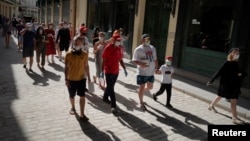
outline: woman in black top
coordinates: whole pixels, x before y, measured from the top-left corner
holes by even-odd
[[[99,27],[96,27],[92,35],[93,45],[93,47],[98,40],[99,42],[99,31],[100,31]]]
[[[219,87],[218,89],[218,93],[217,97],[213,100],[208,109],[217,112],[217,111],[214,107],[215,104],[219,102],[219,100],[223,97],[227,99],[230,99],[231,103],[232,119],[233,120],[232,122],[236,124],[242,123],[242,121],[237,117],[237,113],[236,109],[237,101],[239,97],[240,93],[241,82],[241,78],[245,76],[247,74],[245,73],[244,73],[240,70],[238,62],[239,58],[239,49],[237,48],[233,48],[232,50],[231,48],[229,55],[227,56],[227,60],[222,66],[215,74],[212,78],[207,84],[207,85],[211,85],[214,81],[216,78],[220,77]]]

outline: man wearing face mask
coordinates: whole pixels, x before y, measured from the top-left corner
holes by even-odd
[[[98,36],[99,38],[99,39],[94,45],[95,62],[96,71],[96,75],[93,78],[95,83],[96,83],[96,79],[98,79],[99,83],[99,87],[104,90],[104,86],[102,85],[101,84],[100,80],[100,76],[102,69],[102,56],[104,49],[104,48],[107,44],[107,43],[104,38],[105,38],[105,33],[103,32],[99,32]]]
[[[70,37],[70,32],[68,27],[63,22],[59,24],[61,25],[60,26],[63,28],[59,29],[56,39],[56,43],[59,43],[60,52],[59,53],[59,59],[61,62],[62,58],[62,51],[68,52],[66,51],[68,51],[71,38]]]
[[[211,80],[207,83],[207,85],[211,85],[213,83],[216,78],[220,77],[220,81],[218,89],[218,93],[214,100],[211,103],[208,108],[208,110],[213,110],[216,114],[217,112],[217,111],[214,106],[219,102],[222,97],[227,98],[225,99],[230,99],[231,103],[232,121],[235,124],[241,124],[243,121],[238,118],[237,113],[236,107],[237,105],[237,101],[241,92],[240,90],[241,86],[241,79],[247,75],[246,73],[242,71],[239,67],[239,63],[238,63],[240,52],[239,48],[232,48],[229,52],[227,59],[222,66],[214,75]]]
[[[117,113],[116,100],[114,89],[115,84],[118,77],[119,71],[119,64],[123,67],[125,75],[126,77],[127,75],[127,73],[123,60],[122,61],[123,56],[121,52],[121,50],[120,43],[121,39],[120,35],[117,34],[112,36],[112,43],[108,44],[105,48],[102,55],[103,60],[102,69],[105,71],[101,71],[105,73],[106,83],[107,85],[104,93],[103,100],[105,102],[109,104],[111,103],[111,110],[113,114],[115,114]],[[103,77],[103,73],[101,73],[100,77]],[[108,100],[109,96],[111,101]]]
[[[27,65],[26,58],[27,57],[29,57],[30,61],[29,66],[29,71],[32,72],[33,72],[32,68],[33,62],[34,51],[35,41],[35,36],[36,38],[35,31],[34,33],[32,29],[32,25],[31,23],[27,23],[26,26],[20,33],[23,37],[23,64],[24,62],[23,68],[27,69],[26,68],[26,63]]]
[[[165,91],[166,91],[167,97],[166,107],[169,108],[173,108],[173,107],[170,103],[172,92],[171,93],[172,89],[172,75],[174,72],[174,68],[172,66],[172,58],[171,56],[167,56],[165,62],[166,64],[161,65],[160,69],[157,71],[155,72],[158,74],[162,74],[161,83],[160,89],[154,94],[153,93],[153,98],[156,102],[157,98],[157,96],[161,95]]]
[[[85,105],[85,91],[86,79],[84,78],[86,73],[86,69],[88,60],[88,54],[81,49],[83,39],[78,35],[73,38],[73,43],[71,51],[68,52],[65,57],[65,77],[66,85],[68,89],[70,102],[71,104],[70,114],[72,115],[76,114],[75,105],[75,95],[77,94],[80,98],[80,103],[79,101],[80,107],[80,119],[83,121],[87,121],[89,120],[84,113]]]
[[[156,50],[154,46],[150,45],[150,38],[149,34],[143,34],[141,38],[142,44],[137,47],[134,52],[132,60],[137,66],[137,83],[139,86],[138,92],[140,103],[141,108],[144,110],[146,110],[145,104],[144,104],[143,100],[143,96],[145,91],[148,91],[153,88],[154,79],[154,75],[155,69],[158,69],[158,62],[157,57]]]

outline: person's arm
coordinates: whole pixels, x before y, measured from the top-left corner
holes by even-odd
[[[61,33],[59,28],[56,39],[56,42],[57,44]]]
[[[20,32],[21,35],[24,35],[26,33],[27,29],[28,28],[23,28]]]
[[[98,43],[97,41],[94,45],[93,52],[95,55],[96,53],[98,49],[97,50],[98,44]]]
[[[88,52],[87,54],[87,58],[85,64],[85,69],[87,74],[88,80],[88,82],[91,82],[90,72],[89,68],[88,57]]]
[[[207,84],[207,85],[211,85],[214,81],[216,79],[220,76],[221,76],[222,72],[223,74],[224,67],[227,61],[219,68],[218,72],[217,70],[216,72],[211,79]]]
[[[65,83],[68,88],[69,86],[68,73],[69,66],[67,56],[66,54],[65,59],[65,68],[64,72],[65,76]]]

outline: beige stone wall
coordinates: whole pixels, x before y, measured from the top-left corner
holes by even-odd
[[[175,16],[173,17],[172,13],[170,16],[169,22],[168,35],[167,39],[166,52],[166,56],[171,56],[173,55],[174,45],[175,36],[176,30],[177,20],[178,10],[179,4],[179,0],[176,0]]]
[[[15,12],[15,5],[11,4],[1,1],[0,0],[0,4],[1,8],[0,9],[1,9],[0,14],[9,18],[13,18],[12,17]]]
[[[138,7],[138,11],[136,15],[135,14],[134,25],[133,40],[132,46],[132,50],[134,50],[137,46],[141,44],[141,35],[143,34],[144,18],[145,14],[144,16],[146,4],[146,0],[139,0]]]

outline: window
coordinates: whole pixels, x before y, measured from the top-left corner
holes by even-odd
[[[188,47],[193,47],[202,49],[206,49],[221,52],[227,52],[230,47],[230,42],[232,34],[232,30],[234,25],[234,13],[233,4],[234,6],[233,0],[193,0],[193,2],[191,5],[191,14],[189,19],[188,28],[188,35],[186,43]]]

